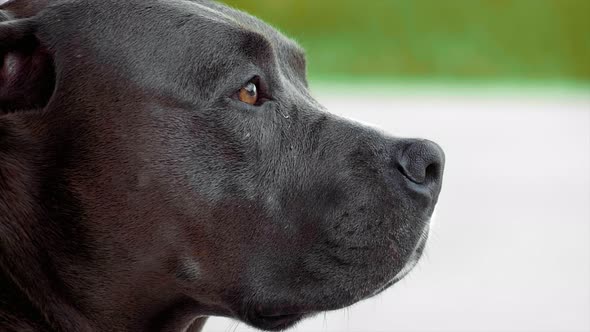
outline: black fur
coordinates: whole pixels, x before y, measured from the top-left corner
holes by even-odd
[[[306,79],[304,54],[297,44],[253,17],[209,1],[101,0],[14,0],[0,7],[0,113],[0,331],[167,331],[200,330],[208,315],[230,316],[262,329],[279,330],[321,311],[339,309],[376,294],[397,281],[418,259],[425,244],[429,221],[440,191],[444,157],[439,147],[429,141],[394,138],[326,112],[310,95]],[[258,107],[235,100],[236,92],[254,77],[259,77],[261,92],[271,100]]]

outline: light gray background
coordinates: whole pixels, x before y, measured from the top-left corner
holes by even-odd
[[[415,92],[383,88],[375,92],[336,89],[324,90],[317,97],[331,112],[372,124],[395,135],[429,138],[438,142],[446,150],[447,162],[443,189],[437,210],[435,225],[425,256],[409,276],[381,295],[345,310],[322,315],[299,324],[293,331],[454,331],[590,331],[590,92],[562,93],[551,91],[487,91],[477,89]],[[205,331],[254,331],[244,325],[214,317],[205,327]]]

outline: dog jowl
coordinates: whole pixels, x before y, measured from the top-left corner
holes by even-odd
[[[319,312],[343,308],[379,293],[403,277],[419,259],[428,234],[429,222],[441,188],[444,156],[440,148],[430,141],[396,138],[328,113],[311,97],[306,79],[305,56],[298,45],[254,17],[209,1],[169,0],[11,0],[0,7],[0,270],[0,331],[198,331],[208,316],[229,316],[261,329],[279,331]]]

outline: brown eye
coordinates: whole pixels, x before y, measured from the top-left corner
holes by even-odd
[[[252,105],[256,105],[258,102],[259,98],[257,85],[255,83],[251,82],[239,90],[238,95],[239,100],[245,103]]]

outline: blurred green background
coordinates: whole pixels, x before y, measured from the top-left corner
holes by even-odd
[[[534,82],[539,83],[564,82],[587,85],[590,81],[590,0],[343,0],[223,0],[227,4],[251,13],[270,23],[300,43],[307,51],[310,80],[342,80],[397,81],[401,80],[482,81]]]

